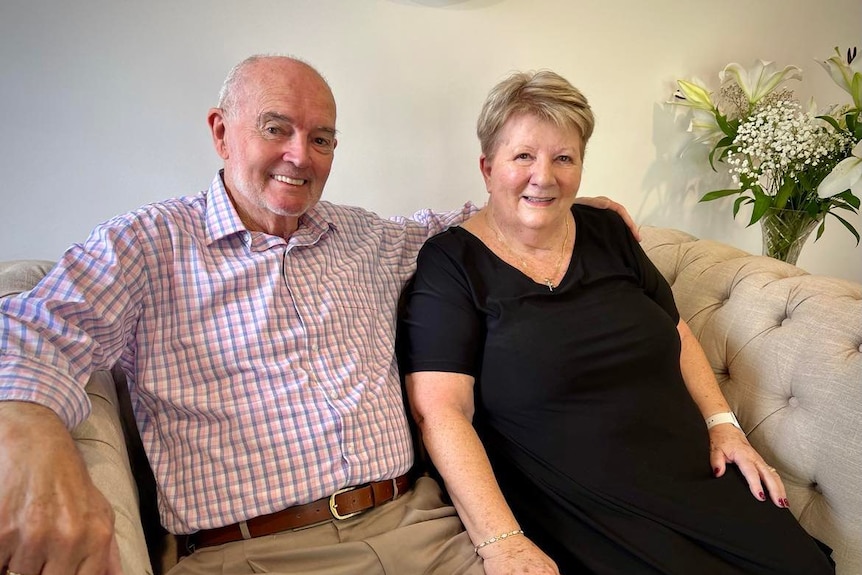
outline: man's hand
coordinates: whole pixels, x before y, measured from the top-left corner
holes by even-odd
[[[116,575],[122,573],[114,530],[114,515],[110,504],[93,483],[72,438],[58,417],[49,409],[32,403],[5,401],[0,403],[0,573],[4,569],[24,575]]]
[[[479,554],[483,557],[485,574],[487,575],[561,575],[555,563],[531,541],[526,537],[520,536],[507,538],[482,549]]]
[[[750,444],[742,431],[730,424],[721,424],[713,427],[709,430],[710,440],[710,460],[716,477],[722,476],[725,472],[727,463],[735,463],[740,470],[748,483],[751,492],[757,499],[765,501],[768,494],[774,504],[780,507],[789,507],[785,488],[780,477],[773,467],[769,466],[754,448]]]
[[[595,197],[576,197],[573,203],[577,203],[601,209],[610,209],[620,215],[628,226],[636,240],[640,243],[641,239],[639,231],[639,227],[634,221],[624,206],[604,196],[599,196]]]

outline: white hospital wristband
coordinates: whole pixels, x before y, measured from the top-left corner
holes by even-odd
[[[706,424],[708,429],[720,424],[729,423],[741,430],[742,429],[734,413],[732,412],[721,412],[713,415],[705,419]]]

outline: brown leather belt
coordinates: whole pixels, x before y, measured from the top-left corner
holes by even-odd
[[[246,521],[222,527],[199,531],[185,537],[178,546],[181,555],[188,555],[198,549],[305,527],[333,519],[346,519],[395,499],[411,487],[411,477],[409,473],[396,478],[343,489],[326,498],[293,507],[274,513],[253,518]]]

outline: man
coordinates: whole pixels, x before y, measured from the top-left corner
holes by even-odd
[[[252,57],[233,68],[208,119],[214,145],[225,166],[205,193],[147,206],[98,226],[85,243],[71,247],[44,281],[26,296],[0,300],[0,538],[0,566],[20,575],[120,573],[110,506],[91,481],[67,431],[87,417],[89,407],[83,387],[91,371],[120,363],[128,376],[137,423],[158,484],[161,520],[171,533],[190,534],[187,556],[172,573],[248,572],[256,569],[297,573],[482,573],[482,564],[454,512],[431,479],[409,480],[414,455],[393,355],[396,307],[400,290],[414,269],[416,252],[427,237],[464,219],[473,208],[440,215],[422,211],[412,219],[384,220],[366,211],[320,201],[336,147],[336,105],[328,85],[312,67],[288,57]]]

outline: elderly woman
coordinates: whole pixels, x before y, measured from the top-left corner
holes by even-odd
[[[479,116],[478,131],[482,151],[479,162],[489,196],[488,205],[464,224],[430,239],[420,254],[416,278],[406,293],[400,352],[411,407],[430,457],[441,475],[488,574],[519,573],[832,573],[831,560],[797,523],[787,507],[786,491],[779,477],[746,440],[718,386],[701,347],[677,311],[670,288],[616,214],[573,204],[581,179],[585,147],[593,131],[593,116],[585,97],[558,74],[543,72],[515,74],[493,88]]]

